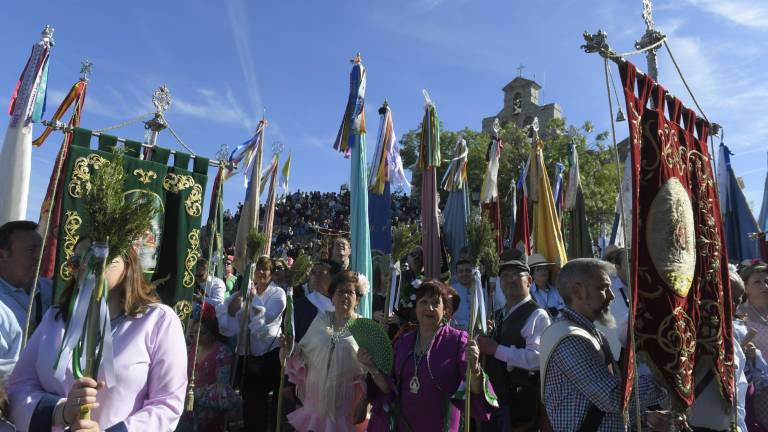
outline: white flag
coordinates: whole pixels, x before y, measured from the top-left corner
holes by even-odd
[[[51,45],[50,34],[44,31],[43,39],[33,46],[32,53],[23,71],[11,101],[11,117],[0,155],[0,215],[0,225],[10,221],[26,219],[31,165],[32,143],[32,121],[39,121],[43,111],[47,81],[47,66],[49,50]]]

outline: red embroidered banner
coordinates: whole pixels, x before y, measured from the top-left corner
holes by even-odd
[[[677,397],[676,406],[689,407],[694,399],[694,366],[704,359],[709,359],[699,367],[714,367],[725,400],[731,402],[734,393],[732,329],[732,308],[727,261],[715,181],[707,148],[709,124],[668,94],[665,88],[646,76],[638,74],[633,64],[627,62],[619,66],[626,99],[630,138],[633,195],[631,284],[636,350],[639,359],[647,363]],[[625,363],[625,404],[630,395],[634,357],[630,355]],[[653,102],[652,108],[647,107],[649,100]],[[665,105],[670,114],[665,116]]]

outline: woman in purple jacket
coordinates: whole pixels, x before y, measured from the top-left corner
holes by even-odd
[[[393,371],[382,371],[376,368],[369,352],[360,347],[358,354],[361,363],[367,368],[375,385],[369,385],[373,399],[373,409],[368,431],[381,432],[390,430],[390,420],[394,420],[398,431],[458,431],[464,404],[464,380],[467,368],[471,370],[471,416],[479,420],[488,421],[492,410],[498,407],[492,388],[478,361],[479,353],[476,342],[468,339],[468,333],[443,324],[444,307],[450,299],[446,285],[436,280],[430,280],[423,283],[416,292],[415,312],[418,323],[416,330],[406,333],[394,342],[395,361]]]

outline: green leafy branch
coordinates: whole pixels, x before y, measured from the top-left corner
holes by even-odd
[[[481,263],[485,265],[487,274],[497,274],[499,266],[499,259],[496,247],[496,231],[486,215],[481,215],[477,211],[473,211],[468,222],[467,232],[469,255],[475,266],[479,266]]]
[[[91,180],[91,187],[84,199],[84,205],[88,218],[88,236],[92,241],[109,242],[110,254],[109,260],[125,253],[128,248],[132,246],[133,242],[151,229],[151,223],[158,210],[154,203],[148,196],[143,194],[134,199],[127,200],[124,191],[124,185],[126,178],[126,172],[123,167],[123,156],[121,152],[115,151],[113,159],[102,164],[101,168],[96,171]]]

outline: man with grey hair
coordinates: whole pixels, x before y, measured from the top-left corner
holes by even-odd
[[[622,391],[618,365],[614,359],[604,334],[595,327],[594,321],[610,323],[610,303],[615,298],[611,290],[610,265],[602,260],[585,258],[570,261],[562,269],[557,280],[557,288],[567,305],[556,322],[545,331],[541,338],[540,355],[540,369],[542,376],[541,396],[553,431],[626,431],[628,427],[624,420],[621,409]],[[649,376],[643,376],[638,379],[641,406],[668,405],[668,399],[664,391],[655,384]],[[653,411],[645,413],[644,418],[649,430],[669,430],[669,413]]]

